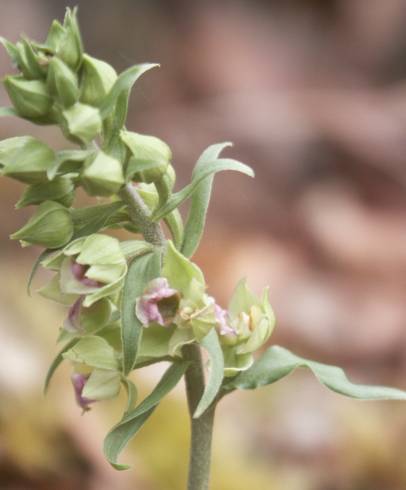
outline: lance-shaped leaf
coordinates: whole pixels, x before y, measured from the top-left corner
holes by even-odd
[[[158,384],[148,397],[133,410],[126,413],[122,419],[107,435],[104,442],[104,453],[107,459],[113,467],[119,470],[124,470],[130,467],[126,465],[121,465],[117,463],[117,458],[129,441],[139,430],[152,413],[163,397],[167,395],[177,384],[185,372],[188,366],[188,362],[176,362],[168,368]]]
[[[250,167],[242,163],[232,159],[223,159],[219,158],[208,162],[203,166],[196,167],[193,172],[191,182],[180,191],[173,194],[166,204],[157,210],[153,215],[153,220],[157,221],[165,217],[170,212],[181,204],[195,192],[199,185],[204,179],[213,175],[221,171],[231,170],[240,172],[251,177],[254,177],[254,172]]]
[[[183,241],[181,249],[182,253],[188,257],[192,257],[197,248],[203,233],[214,179],[213,174],[202,181],[197,187],[192,196],[190,207],[185,227]],[[223,149],[233,145],[229,141],[223,143],[215,144],[208,147],[201,155],[197,162],[195,172],[204,167],[209,162],[217,159],[220,153]]]
[[[388,387],[357,384],[352,383],[341,368],[323,364],[302,358],[279,346],[273,346],[266,351],[249,369],[243,372],[228,382],[224,387],[226,390],[241,389],[253,389],[273,383],[288,375],[296,369],[300,367],[304,367],[310,369],[320,382],[331,390],[343,395],[354,398],[369,400],[406,400],[406,391]]]
[[[112,113],[115,107],[118,98],[122,93],[130,90],[139,77],[147,71],[160,65],[157,64],[142,64],[131,67],[120,74],[109,92],[100,106],[100,113],[102,118],[104,119]]]
[[[135,313],[136,300],[143,292],[147,284],[153,279],[160,276],[161,262],[161,254],[160,250],[155,250],[154,252],[143,255],[134,259],[130,265],[126,277],[122,297],[121,315],[122,321],[123,368],[124,374],[127,375],[132,369],[135,363],[142,330],[142,325]]]
[[[201,416],[213,402],[217,395],[222,384],[224,371],[224,362],[223,355],[216,330],[213,328],[201,342],[202,347],[206,350],[209,356],[210,368],[210,373],[203,394],[193,415],[193,418],[197,418]]]
[[[33,265],[27,282],[27,292],[28,296],[31,296],[31,289],[32,283],[37,272],[43,260],[45,259],[55,251],[46,249],[38,256]]]

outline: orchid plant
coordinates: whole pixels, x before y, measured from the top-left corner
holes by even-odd
[[[140,76],[158,65],[152,64],[135,65],[118,75],[112,66],[84,52],[75,9],[68,9],[63,23],[53,21],[45,41],[39,44],[24,37],[15,44],[5,39],[0,39],[18,73],[4,77],[4,85],[13,106],[0,109],[0,116],[16,116],[40,125],[58,125],[69,145],[58,152],[34,136],[17,136],[0,141],[0,173],[27,185],[15,207],[34,206],[34,212],[26,224],[11,236],[25,246],[36,245],[44,248],[35,264],[29,282],[29,289],[36,270],[41,266],[53,272],[50,281],[38,290],[40,295],[66,306],[66,319],[59,331],[58,342],[61,347],[46,376],[45,390],[59,365],[64,361],[71,363],[73,392],[80,409],[87,413],[96,402],[117,397],[123,386],[129,395],[121,420],[107,433],[104,444],[105,457],[118,470],[129,468],[117,461],[121,451],[147,421],[163,398],[184,378],[191,421],[191,449],[188,490],[208,489],[212,431],[216,406],[222,398],[236,390],[253,389],[274,383],[299,367],[308,367],[322,384],[334,391],[354,398],[406,400],[406,392],[393,388],[352,384],[340,368],[304,359],[275,344],[263,350],[276,324],[267,289],[258,297],[249,290],[245,280],[239,281],[226,310],[208,293],[203,273],[191,259],[202,237],[214,176],[219,171],[232,170],[253,177],[252,168],[233,159],[219,156],[230,143],[213,144],[198,159],[189,184],[174,192],[176,178],[170,147],[160,139],[128,130],[125,125],[131,88]],[[170,365],[153,391],[141,403],[137,401],[136,375],[138,368],[163,361]],[[81,186],[88,195],[97,197],[97,204],[75,208],[75,192]],[[107,233],[122,228],[135,234],[131,240],[121,240]],[[186,201],[190,203],[186,220],[182,218],[178,208]]]

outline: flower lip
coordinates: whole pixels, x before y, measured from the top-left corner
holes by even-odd
[[[68,311],[68,315],[64,323],[64,327],[67,331],[72,332],[77,332],[82,330],[82,326],[80,324],[80,314],[82,306],[83,301],[85,297],[81,295],[71,306]]]
[[[83,390],[86,383],[90,375],[86,375],[79,373],[73,373],[71,376],[71,380],[73,385],[76,401],[78,405],[82,408],[83,412],[89,411],[91,406],[88,406],[97,400],[92,400],[82,396]]]
[[[224,336],[225,335],[230,335],[237,336],[237,332],[236,329],[229,325],[228,320],[228,312],[217,304],[216,302],[215,304],[215,314],[218,326],[218,330],[220,335]]]
[[[90,266],[86,265],[80,264],[74,260],[73,260],[71,265],[71,269],[72,273],[76,280],[77,280],[82,284],[89,287],[101,287],[102,285],[101,283],[92,279],[90,279],[86,277],[86,273]]]
[[[152,280],[144,292],[145,293],[136,300],[136,315],[143,325],[147,326],[151,323],[157,323],[162,326],[168,326],[172,321],[178,307],[180,297],[178,291],[170,287],[167,279],[162,277]]]

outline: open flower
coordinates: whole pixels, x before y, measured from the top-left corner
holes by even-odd
[[[167,279],[162,276],[151,281],[145,290],[143,295],[138,298],[136,302],[136,315],[143,325],[147,327],[152,323],[156,323],[162,326],[167,326],[171,324],[177,311],[179,304],[179,294],[177,290],[170,287]]]
[[[226,375],[234,375],[239,371],[247,369],[252,363],[254,359],[252,354],[262,346],[267,341],[271,334],[275,325],[275,319],[273,311],[269,303],[268,294],[268,290],[265,289],[260,299],[248,290],[245,280],[241,280],[238,284],[234,292],[229,305],[228,313],[222,312],[218,314],[220,318],[220,339],[223,349],[226,367],[225,371]],[[234,332],[229,331],[222,335],[221,329],[225,330],[225,326]]]
[[[92,400],[83,396],[83,391],[87,381],[89,377],[89,375],[82,374],[77,372],[75,372],[71,375],[71,379],[74,390],[76,401],[78,405],[82,408],[83,412],[89,411],[91,406],[88,406],[97,400]]]
[[[103,298],[115,298],[121,289],[127,270],[127,264],[125,256],[121,249],[119,241],[115,238],[101,234],[94,234],[73,241],[61,251],[57,252],[43,261],[42,266],[57,271],[57,276],[46,286],[39,291],[43,296],[68,304],[74,303],[80,296],[84,297],[82,303],[84,307],[89,307]]]

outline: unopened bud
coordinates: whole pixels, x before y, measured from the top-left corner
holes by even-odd
[[[129,149],[132,155],[130,159],[129,165],[131,165],[134,180],[150,183],[160,180],[167,170],[170,161],[172,157],[171,151],[168,145],[160,139],[153,136],[144,135],[137,133],[123,130],[120,134],[121,140]]]
[[[92,156],[85,162],[85,166],[81,177],[81,181],[86,191],[89,195],[104,196],[109,196],[118,192],[118,191],[124,183],[123,171],[121,162],[101,151],[94,156]]]
[[[29,119],[40,119],[48,114],[52,105],[52,99],[49,94],[45,82],[38,80],[25,80],[24,78],[17,76],[7,76],[4,81],[4,85],[13,104],[17,112],[21,117]]]
[[[113,67],[107,63],[85,54],[83,57],[81,84],[81,94],[80,99],[83,103],[95,106],[99,106],[102,101],[112,87],[117,78],[117,74]]]
[[[98,109],[88,105],[82,104],[78,102],[68,109],[62,112],[62,128],[67,137],[80,144],[87,144],[93,140],[100,132],[102,128],[102,120]]]
[[[31,205],[38,205],[45,201],[52,201],[57,202],[66,207],[71,207],[74,197],[74,190],[75,188],[71,178],[67,177],[61,177],[53,180],[53,181],[30,185],[26,189],[18,202],[17,201],[16,208],[19,209]]]
[[[56,52],[60,46],[64,37],[66,32],[64,28],[59,21],[53,20],[46,39],[45,44],[51,51]]]
[[[79,89],[76,75],[63,61],[56,57],[54,57],[49,64],[47,80],[47,86],[50,93],[54,95],[59,102],[65,107],[70,107],[79,99]]]
[[[47,182],[47,171],[52,165],[55,159],[55,154],[52,149],[42,142],[35,138],[31,137],[13,137],[0,142],[0,163],[3,167],[2,174],[25,183],[34,184],[43,182]]]
[[[68,7],[65,17],[63,26],[64,32],[59,41],[56,53],[63,61],[75,71],[79,68],[82,60],[83,51],[83,47],[76,14],[76,9],[70,10]]]
[[[39,206],[36,212],[22,228],[13,234],[9,238],[21,240],[25,244],[33,244],[52,249],[59,248],[67,244],[71,239],[73,235],[73,222],[69,210],[63,206],[55,202],[50,201],[46,201]]]

